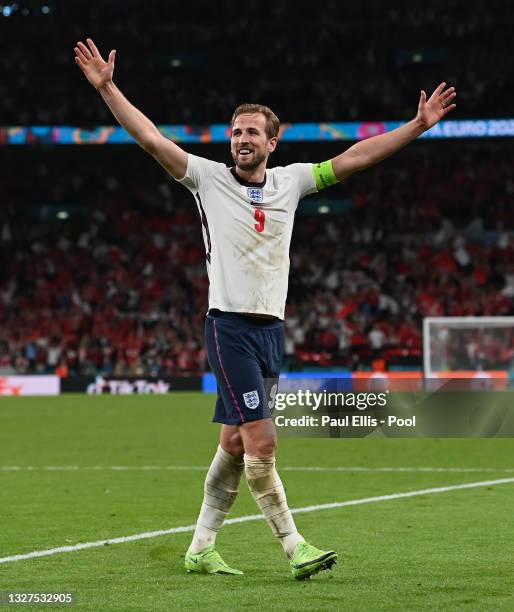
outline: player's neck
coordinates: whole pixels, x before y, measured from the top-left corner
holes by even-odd
[[[240,179],[245,182],[252,183],[262,183],[265,179],[266,165],[262,164],[256,168],[252,170],[243,170],[236,165],[235,167],[235,171]]]

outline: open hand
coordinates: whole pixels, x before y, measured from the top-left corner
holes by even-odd
[[[114,68],[115,55],[116,51],[112,50],[109,55],[107,62],[103,59],[91,38],[86,38],[87,46],[79,41],[74,49],[75,53],[75,61],[81,69],[90,83],[98,90],[104,85],[112,80]]]
[[[456,104],[450,102],[456,97],[455,87],[451,87],[445,90],[446,84],[444,81],[435,89],[431,96],[427,101],[425,91],[421,91],[420,99],[418,107],[418,113],[416,119],[422,123],[424,129],[428,130],[450,112],[455,109]]]

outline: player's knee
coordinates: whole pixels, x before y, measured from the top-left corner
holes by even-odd
[[[277,445],[276,437],[257,440],[252,440],[251,444],[247,444],[248,448],[245,448],[246,455],[247,454],[260,459],[265,459],[274,458]]]
[[[223,449],[235,458],[239,459],[243,457],[244,453],[244,447],[242,442],[240,439],[239,441],[235,440],[235,441],[224,442]]]
[[[222,443],[222,448],[227,452],[234,457],[239,458],[243,456],[245,451],[242,439],[239,434],[229,436],[225,437]]]
[[[241,459],[244,454],[244,447],[242,438],[240,433],[236,427],[227,426],[223,426],[220,438],[220,444],[223,449],[224,450],[234,457]]]
[[[244,450],[247,455],[263,459],[268,459],[274,457],[277,444],[276,432],[273,423],[270,419],[253,421],[239,427],[244,445]]]

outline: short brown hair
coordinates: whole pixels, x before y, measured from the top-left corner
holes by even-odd
[[[230,126],[233,126],[236,118],[242,114],[254,114],[259,113],[265,116],[266,122],[266,134],[269,139],[276,137],[278,137],[280,124],[279,120],[275,113],[267,106],[256,104],[245,103],[238,106],[235,110],[232,117]]]

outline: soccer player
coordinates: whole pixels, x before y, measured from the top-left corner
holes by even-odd
[[[279,120],[268,107],[246,103],[235,110],[231,123],[231,151],[234,162],[233,168],[188,153],[162,135],[154,124],[128,101],[113,82],[115,51],[105,61],[90,38],[85,43],[77,42],[74,59],[91,84],[97,89],[117,120],[145,151],[152,155],[173,177],[192,192],[201,218],[210,286],[208,312],[205,324],[205,339],[210,365],[217,379],[218,395],[213,421],[221,423],[220,442],[205,480],[204,497],[193,538],[185,559],[185,568],[191,572],[238,575],[244,573],[228,566],[215,548],[216,536],[236,498],[243,471],[251,492],[273,532],[283,547],[295,578],[303,579],[332,566],[338,557],[335,551],[318,549],[305,541],[298,531],[288,506],[283,486],[275,467],[276,435],[272,415],[283,351],[283,322],[289,271],[289,249],[295,211],[300,198],[325,188],[388,157],[415,139],[454,109],[455,89],[441,82],[428,100],[421,90],[417,116],[396,130],[358,142],[333,159],[316,164],[302,163],[267,169],[268,156],[276,149],[279,130]]]

